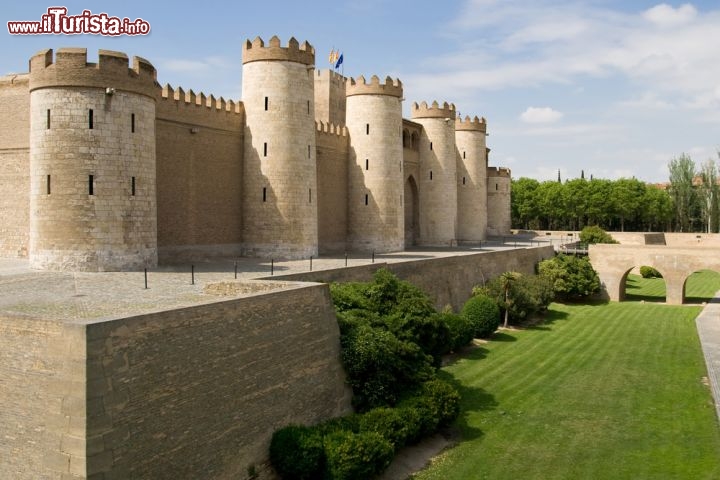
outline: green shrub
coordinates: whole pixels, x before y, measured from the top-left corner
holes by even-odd
[[[450,312],[445,312],[438,314],[441,320],[447,327],[449,335],[449,351],[457,351],[462,347],[469,344],[475,336],[475,325],[464,315],[455,314]]]
[[[391,443],[396,450],[406,445],[409,440],[416,438],[419,430],[418,417],[417,413],[408,409],[404,409],[384,407],[380,407],[369,411],[362,415],[360,421],[360,432],[374,432],[379,434]]]
[[[436,378],[423,384],[420,390],[420,394],[425,398],[430,399],[437,413],[438,425],[442,427],[450,425],[457,417],[460,411],[460,394],[452,385],[442,380]]]
[[[640,269],[640,273],[643,278],[663,278],[662,274],[659,271],[652,267],[648,266],[641,266]]]
[[[614,244],[619,243],[611,237],[605,230],[598,226],[587,226],[582,229],[579,236],[582,243],[589,244]]]
[[[284,480],[308,480],[320,478],[325,467],[325,452],[322,436],[318,429],[302,426],[290,425],[274,432],[270,446],[270,459],[275,469]]]
[[[341,338],[342,349],[341,358],[354,393],[353,404],[359,412],[381,406],[394,405],[402,392],[412,389],[433,376],[432,358],[424,354],[417,344],[399,339],[389,331],[371,327],[367,325],[361,325],[349,334]]]
[[[576,299],[586,297],[600,291],[600,281],[597,273],[593,268],[588,259],[581,257],[572,256],[560,254],[551,259],[545,260],[539,263],[538,268],[539,275],[545,277],[550,283],[556,296],[561,299]]]
[[[519,323],[536,314],[544,312],[552,301],[554,297],[553,287],[548,278],[542,276],[518,274],[509,291],[509,305],[508,310],[511,323]],[[496,301],[503,315],[506,307],[504,290],[500,277],[488,281],[484,287],[476,286],[473,290],[473,295],[486,295]]]
[[[385,470],[392,460],[394,453],[391,443],[379,434],[374,432],[355,433],[342,431],[331,434],[324,438],[324,448],[326,460],[326,478],[336,480],[365,480],[369,479]]]
[[[473,335],[478,338],[487,337],[493,334],[500,324],[500,310],[496,301],[488,296],[483,294],[474,296],[467,300],[462,309],[462,315],[469,320],[473,329]]]

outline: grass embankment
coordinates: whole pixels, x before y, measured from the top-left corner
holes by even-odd
[[[445,377],[456,384],[462,395],[462,412],[457,424],[464,438],[459,445],[443,454],[429,469],[415,476],[418,480],[517,479],[688,479],[720,479],[720,430],[705,375],[706,371],[694,324],[700,306],[670,306],[627,302],[596,305],[552,305],[543,325],[530,329],[497,333],[493,340],[444,370]]]

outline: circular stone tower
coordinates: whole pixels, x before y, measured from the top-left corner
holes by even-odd
[[[348,243],[351,250],[385,252],[404,250],[403,164],[402,135],[402,83],[387,77],[384,83],[380,83],[378,76],[373,76],[368,84],[362,76],[357,79],[346,80],[346,119],[350,140],[348,179]]]
[[[252,256],[283,258],[305,258],[318,254],[317,190],[314,106],[314,49],[306,42],[301,45],[292,37],[286,47],[282,47],[278,38],[273,36],[266,47],[260,37],[243,45],[243,74],[242,95],[246,116],[243,179],[243,239],[245,255]]]
[[[510,233],[511,229],[511,172],[509,168],[495,167],[489,167],[487,170],[487,208],[488,214],[487,235],[505,235]]]
[[[457,118],[455,122],[455,136],[458,158],[457,168],[458,202],[458,225],[457,236],[459,242],[479,242],[486,238],[487,218],[487,172],[486,121],[477,117],[471,120],[466,115],[465,119]]]
[[[450,246],[456,244],[457,234],[457,165],[455,139],[455,105],[445,103],[440,107],[436,101],[430,106],[423,102],[419,105],[414,102],[412,110],[412,119],[423,126],[419,147],[419,178],[418,185],[419,197],[420,233],[419,244],[429,246]]]
[[[132,69],[128,65],[128,57],[123,53],[100,50],[98,63],[88,63],[85,49],[58,49],[54,63],[52,49],[40,52],[30,59],[30,213],[29,259],[32,267],[56,270],[105,271],[140,269],[157,264],[157,248],[155,122],[156,71],[150,62],[134,56]]]

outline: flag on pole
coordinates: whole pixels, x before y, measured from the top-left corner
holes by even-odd
[[[344,54],[340,53],[339,57],[338,57],[334,67],[336,69],[338,69],[343,62],[343,55]]]
[[[334,50],[334,48],[332,48],[328,58],[329,64],[333,65],[338,61],[339,55],[339,51]]]

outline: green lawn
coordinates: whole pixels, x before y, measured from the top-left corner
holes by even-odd
[[[614,479],[720,479],[720,430],[708,387],[704,384],[706,371],[693,322],[701,307],[673,306],[627,302],[595,305],[552,305],[545,324],[536,328],[498,333],[493,340],[444,370],[442,375],[456,385],[462,393],[462,412],[457,424],[464,440],[446,452],[427,470],[413,477],[421,480],[520,479]]]
[[[663,278],[644,279],[639,275],[629,273],[626,284],[626,301],[665,302],[666,286]],[[692,274],[686,281],[686,294],[685,303],[700,303],[709,301],[720,288],[720,274],[709,270],[703,270]]]

